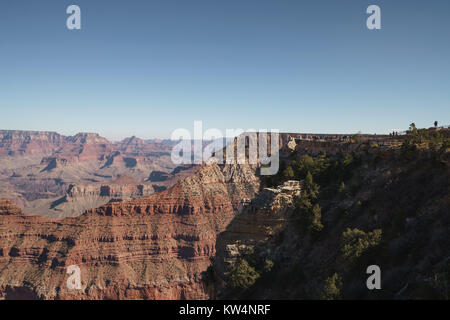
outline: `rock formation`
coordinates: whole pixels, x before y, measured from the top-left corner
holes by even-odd
[[[83,216],[56,221],[42,217],[21,215],[10,202],[2,202],[0,224],[0,298],[86,299],[205,299],[210,297],[210,289],[205,286],[203,279],[215,251],[216,235],[224,230],[234,216],[233,201],[247,190],[246,198],[252,198],[259,185],[255,184],[244,190],[232,185],[240,183],[238,178],[250,174],[252,170],[245,166],[236,166],[233,170],[221,168],[215,164],[200,167],[196,173],[184,179],[165,191],[132,201],[111,202],[97,209],[88,210]],[[82,290],[69,290],[66,284],[68,277],[66,272],[69,265],[80,266]],[[234,172],[234,177],[229,176],[229,172]]]
[[[22,213],[21,209],[9,200],[0,200],[0,215],[18,215]]]
[[[219,166],[213,161],[203,165],[172,168],[145,164],[151,162],[150,151],[141,152],[144,141],[133,138],[111,146],[96,135],[81,135],[69,141],[84,157],[79,157],[75,167],[69,163],[57,162],[55,167],[39,173],[23,171],[11,162],[10,155],[0,159],[11,168],[0,171],[11,185],[15,183],[25,189],[27,182],[39,177],[41,198],[47,193],[55,193],[54,187],[73,178],[78,171],[89,171],[93,162],[97,168],[83,179],[91,183],[74,183],[65,197],[66,202],[103,194],[111,198],[108,203],[88,210],[81,216],[57,220],[39,216],[23,214],[19,208],[9,201],[0,201],[0,299],[200,299],[228,297],[287,298],[319,298],[325,280],[335,272],[346,277],[345,294],[350,297],[367,298],[365,269],[350,269],[351,260],[345,261],[341,246],[343,236],[350,227],[359,235],[369,235],[371,230],[382,229],[382,243],[378,242],[373,255],[364,258],[360,265],[379,263],[383,265],[385,293],[388,297],[416,297],[416,290],[428,282],[446,289],[445,276],[448,271],[448,206],[448,150],[424,152],[416,151],[414,160],[405,160],[401,151],[375,147],[377,153],[372,152],[370,144],[376,138],[368,137],[365,145],[342,136],[311,136],[284,134],[280,137],[281,156],[286,165],[298,166],[300,156],[306,152],[314,155],[325,151],[334,157],[318,164],[312,158],[308,165],[323,171],[327,162],[331,171],[324,171],[316,206],[310,208],[316,217],[297,204],[308,184],[286,179],[283,172],[275,178],[283,179],[281,186],[261,189],[257,166],[248,164]],[[250,291],[233,291],[227,283],[238,262],[246,258],[254,268],[260,268],[259,278]],[[68,266],[79,266],[81,273],[81,290],[67,287]],[[166,190],[145,196],[143,186],[150,186]],[[310,229],[311,217],[320,219],[323,229]],[[132,174],[118,178],[118,172],[126,169]],[[115,199],[127,194],[133,198],[137,193],[136,200]],[[153,176],[162,181],[143,181],[152,176],[150,172],[156,172]],[[341,192],[335,191],[344,179],[346,185]],[[364,249],[366,241],[353,241]],[[71,151],[57,146],[67,156]],[[406,280],[412,289],[404,290]],[[52,155],[60,159],[56,150]],[[62,203],[54,203],[55,209]]]
[[[173,142],[164,141],[142,140],[135,137],[129,138],[119,142],[111,142],[95,133],[80,133],[73,136],[65,136],[51,132],[20,131],[0,130],[0,198],[13,200],[16,204],[21,206],[24,212],[60,218],[67,216],[81,215],[85,209],[96,207],[106,203],[112,198],[134,198],[150,194],[155,189],[160,190],[172,186],[182,175],[169,174],[177,167],[171,162],[170,152]],[[138,181],[135,186],[141,185],[140,190],[124,190],[130,187],[124,187],[110,186],[119,176],[129,176]],[[158,181],[151,184],[144,182],[153,171],[158,171],[167,175],[167,181]],[[82,190],[92,189],[90,198],[76,197],[71,197],[70,193],[75,193]],[[98,183],[104,186],[102,200],[92,197],[96,192]],[[67,193],[71,206],[60,205]],[[74,198],[80,203],[75,203]]]
[[[271,188],[265,188],[258,193],[254,199],[243,199],[239,212],[228,226],[224,232],[218,235],[217,244],[217,252],[214,265],[215,269],[216,283],[215,290],[217,295],[224,296],[222,290],[227,289],[219,285],[228,281],[231,273],[234,269],[239,258],[256,252],[259,256],[265,258],[273,254],[276,249],[276,242],[270,241],[282,231],[288,221],[292,222],[291,216],[295,207],[294,203],[296,198],[300,196],[301,192],[301,185],[299,181],[287,181],[282,185],[275,189]]]
[[[33,155],[39,155],[50,154],[60,147],[65,143],[66,138],[54,132],[21,131],[17,130],[0,130],[0,156],[10,155],[8,156]]]

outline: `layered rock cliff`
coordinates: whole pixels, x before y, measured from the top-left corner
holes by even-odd
[[[181,176],[169,174],[176,166],[171,161],[170,157],[171,143],[167,142],[150,140],[146,141],[134,137],[118,142],[112,142],[94,133],[80,133],[73,136],[65,136],[51,132],[20,131],[0,130],[0,198],[11,199],[27,213],[62,218],[68,216],[81,215],[85,209],[99,206],[107,202],[105,198],[134,198],[150,194],[155,189],[159,191],[173,185]],[[140,190],[131,190],[134,188],[112,186],[117,177],[128,175],[139,182],[133,185],[141,185]],[[153,171],[165,173],[168,177],[167,181],[151,183],[144,182]],[[88,197],[71,197],[70,194],[87,189],[92,189]],[[96,184],[100,184],[105,187],[100,201],[96,195],[97,191]],[[61,205],[61,200],[69,191],[70,205],[65,207]]]
[[[258,193],[254,199],[243,199],[238,212],[234,218],[227,227],[225,231],[218,235],[216,247],[217,251],[215,258],[214,270],[215,276],[214,283],[215,297],[221,297],[232,294],[224,284],[230,281],[230,277],[240,259],[247,256],[256,254],[263,260],[272,258],[277,249],[277,241],[271,241],[282,233],[288,223],[293,223],[292,214],[295,209],[295,200],[301,195],[301,184],[297,181],[289,181],[277,188],[265,188]]]
[[[73,136],[64,136],[55,132],[35,131],[5,130],[0,130],[0,156],[27,156],[34,155],[43,157],[41,163],[52,166],[56,164],[65,165],[69,163],[74,163],[88,161],[102,161],[116,154],[121,154],[123,158],[132,157],[142,157],[168,155],[171,149],[172,143],[166,143],[151,140],[147,141],[134,137],[128,138],[116,143],[107,140],[96,133],[79,133]]]
[[[35,201],[33,209],[27,208],[31,213],[55,219],[61,219],[67,217],[73,217],[81,215],[85,211],[92,208],[96,208],[112,201],[116,202],[126,200],[135,199],[147,196],[155,192],[152,185],[148,183],[142,183],[130,177],[122,176],[117,179],[109,183],[86,183],[70,184],[64,196],[56,199],[43,199]]]
[[[10,155],[9,156],[31,155],[38,154],[36,155],[50,154],[65,143],[65,137],[55,132],[22,131],[16,130],[0,130],[0,156]]]
[[[0,200],[0,215],[18,215],[22,213],[21,209],[12,202],[8,200]]]
[[[4,203],[0,223],[0,298],[77,299],[205,299],[210,297],[211,290],[204,283],[204,273],[210,264],[210,258],[215,255],[216,235],[224,230],[234,216],[233,199],[244,194],[242,190],[233,186],[244,170],[248,176],[253,171],[246,167],[235,167],[233,177],[227,174],[218,166],[214,164],[200,167],[196,173],[163,192],[132,201],[113,202],[96,209],[88,210],[82,217],[68,218],[57,221],[41,217],[18,214],[17,209],[9,203]],[[67,269],[71,265],[80,266],[82,289],[70,290],[66,284],[68,278]],[[251,199],[259,186],[255,183],[254,190],[244,196]],[[5,214],[14,211],[14,215]]]

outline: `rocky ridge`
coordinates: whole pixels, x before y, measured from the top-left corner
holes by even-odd
[[[170,152],[173,142],[169,141],[149,140],[142,140],[135,137],[128,138],[118,142],[111,142],[95,133],[80,133],[73,136],[65,136],[52,132],[21,131],[13,130],[0,130],[0,198],[11,199],[27,213],[38,214],[60,218],[67,216],[80,215],[85,209],[99,206],[107,202],[104,198],[98,202],[95,194],[100,185],[104,187],[104,194],[111,194],[110,198],[114,197],[131,198],[148,195],[156,188],[159,191],[173,185],[181,175],[170,175],[175,168],[170,159]],[[141,185],[140,190],[132,190],[133,188],[113,186],[114,180],[124,175],[129,176],[136,180],[135,186]],[[167,180],[148,184],[146,180],[153,171],[166,173]],[[89,198],[71,197],[71,194],[83,190],[91,189]],[[67,198],[74,205],[67,208],[58,206],[67,193]],[[75,199],[81,203],[75,205]]]

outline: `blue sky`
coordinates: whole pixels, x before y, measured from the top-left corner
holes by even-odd
[[[406,128],[412,120],[420,127],[431,126],[434,120],[450,125],[450,1],[383,0],[219,0],[157,0],[139,1],[63,0],[47,1],[1,0],[0,5],[0,129],[52,130],[65,134],[73,134],[82,131],[95,132],[112,139],[135,135],[145,138],[168,137],[175,128],[193,129],[193,120],[202,120],[204,128],[263,128],[294,132],[354,133],[358,132],[383,133],[393,129]],[[366,29],[366,8],[371,4],[380,5],[382,12],[382,29],[374,31]],[[82,30],[71,31],[66,28],[66,8],[73,3],[81,7]]]

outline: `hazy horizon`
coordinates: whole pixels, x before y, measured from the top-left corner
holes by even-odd
[[[78,134],[97,134],[101,137],[105,138],[112,142],[119,142],[125,139],[135,137],[144,140],[166,140],[179,141],[177,140],[172,140],[170,136],[168,137],[158,137],[160,136],[152,137],[144,137],[140,136],[132,135],[116,138],[112,138],[101,134],[102,133],[97,132],[75,131],[71,133],[64,133],[53,130],[40,130],[18,129],[10,129],[0,128],[0,131],[4,130],[9,131],[39,132],[47,132],[56,133],[65,136],[74,136]],[[302,132],[304,131],[291,132],[279,131],[280,134],[309,134],[316,135],[325,134],[348,135],[359,134],[366,135],[364,134],[371,135],[375,133],[355,132],[335,132],[331,133],[323,132]],[[223,139],[229,139],[236,136],[224,136]],[[397,129],[397,132],[401,132],[406,130],[406,128],[402,129]],[[385,133],[381,133],[380,135],[390,134],[390,132]],[[203,139],[201,140],[210,141],[209,139]],[[189,131],[193,134],[193,130]],[[189,140],[195,140],[194,138]],[[254,131],[248,131],[251,132],[256,132]],[[374,134],[379,134],[378,132]]]

